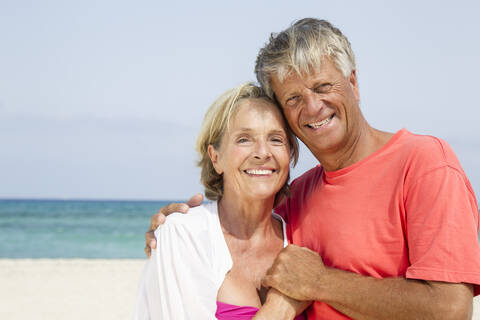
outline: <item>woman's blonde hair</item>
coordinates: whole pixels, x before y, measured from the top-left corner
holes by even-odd
[[[215,170],[208,153],[208,146],[211,145],[218,150],[220,146],[222,138],[229,126],[230,121],[236,114],[241,101],[245,99],[262,99],[278,107],[276,103],[266,95],[263,89],[251,83],[245,83],[235,88],[228,90],[215,100],[206,113],[196,142],[196,150],[200,156],[198,164],[201,169],[201,182],[205,188],[205,195],[208,199],[215,200],[221,199],[223,192],[223,178]],[[298,141],[290,129],[286,120],[283,118],[286,133],[289,145],[291,162],[294,166],[298,159]],[[288,180],[279,192],[288,193]],[[279,107],[279,112],[283,115]]]

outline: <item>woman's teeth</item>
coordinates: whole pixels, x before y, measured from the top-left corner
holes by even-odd
[[[263,175],[272,174],[273,172],[273,170],[257,169],[248,169],[244,171],[248,174],[257,175]]]

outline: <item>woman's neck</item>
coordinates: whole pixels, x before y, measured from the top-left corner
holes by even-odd
[[[247,240],[253,240],[257,238],[260,240],[273,234],[278,233],[274,227],[271,215],[275,197],[271,197],[271,199],[249,200],[238,199],[238,197],[233,195],[225,194],[218,204],[220,222],[224,232],[238,239]]]

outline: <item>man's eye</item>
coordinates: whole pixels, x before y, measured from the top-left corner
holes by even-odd
[[[286,101],[286,105],[289,105],[290,106],[295,104],[298,100],[299,96],[295,96],[288,98]]]
[[[332,86],[332,84],[330,83],[325,83],[313,88],[314,92],[319,93],[325,93],[331,90]]]
[[[237,141],[237,143],[245,143],[249,141],[247,138],[239,138]]]

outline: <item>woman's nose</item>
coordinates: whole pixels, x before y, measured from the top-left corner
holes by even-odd
[[[254,157],[258,159],[263,159],[268,158],[272,156],[268,143],[265,141],[257,141],[254,152]]]

